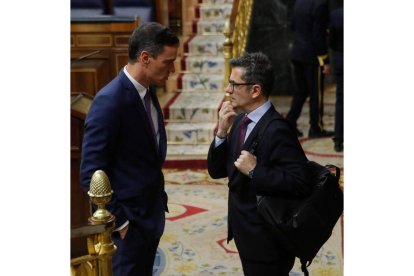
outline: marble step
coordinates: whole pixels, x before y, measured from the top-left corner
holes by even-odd
[[[211,74],[203,73],[199,74],[195,73],[185,73],[176,81],[178,81],[177,85],[179,89],[184,92],[208,91],[215,92],[224,92],[225,87],[224,86],[224,74]]]
[[[225,93],[219,93],[206,91],[202,93],[194,92],[180,93],[168,107],[168,116],[169,117],[165,116],[169,123],[178,122],[189,122],[193,123],[204,122],[216,122],[218,117],[218,110],[223,100]]]
[[[232,8],[232,4],[212,5],[203,3],[196,7],[195,17],[200,19],[203,20],[218,20],[229,19],[231,14]]]
[[[168,93],[174,93],[178,92],[187,93],[191,92],[202,93],[207,92],[220,93],[224,93],[225,85],[224,77],[224,73],[217,74],[197,73],[192,73],[182,72],[184,73],[174,74],[169,77],[166,83],[165,88]]]
[[[190,73],[195,73],[202,74],[200,73],[209,74],[224,74],[225,62],[224,57],[219,56],[215,57],[203,56],[184,56],[181,60],[181,64],[180,66],[181,70]]]
[[[207,156],[210,144],[185,145],[181,145],[177,144],[176,145],[170,144],[168,144],[167,149],[167,153],[166,160],[168,161],[197,160],[207,160]]]
[[[193,23],[193,33],[195,33],[199,35],[216,35],[223,34],[225,24],[226,20],[222,19],[223,20],[194,20]]]
[[[184,49],[185,53],[192,55],[215,56],[223,56],[223,45],[225,38],[223,34],[218,35],[196,35],[190,38],[186,41],[184,45]]]
[[[232,4],[233,4],[233,0],[202,0],[201,2],[204,4],[215,5]]]
[[[193,21],[202,20],[208,20],[212,21],[228,19],[230,15],[233,3],[233,0],[209,0],[211,1],[204,0],[206,1],[201,1],[197,4],[193,5],[189,4],[183,8],[183,35],[188,35],[198,33],[193,30]]]
[[[194,144],[192,145],[201,144],[210,144],[214,136],[214,130],[217,124],[216,122],[201,122],[199,123],[167,123],[166,128],[167,136],[167,140],[169,144]]]

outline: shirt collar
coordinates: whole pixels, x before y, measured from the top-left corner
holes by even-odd
[[[143,86],[139,83],[130,75],[126,69],[127,66],[126,65],[123,69],[123,71],[128,78],[132,83],[137,90],[139,94],[141,99],[143,100],[144,96],[145,96],[146,92],[148,89]]]
[[[268,101],[254,110],[247,114],[248,118],[254,122],[255,123],[257,123],[260,119],[268,110],[271,107],[271,103],[269,99]]]

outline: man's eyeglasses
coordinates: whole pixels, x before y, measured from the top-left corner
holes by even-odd
[[[238,83],[230,81],[229,80],[229,84],[227,85],[231,85],[231,87],[232,93],[234,90],[235,86],[246,85],[254,85],[257,83]]]

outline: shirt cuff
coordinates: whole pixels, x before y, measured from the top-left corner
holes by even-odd
[[[126,222],[119,227],[114,230],[115,231],[119,231],[123,229],[128,225],[129,225],[129,221],[127,220]]]
[[[221,145],[226,139],[227,138],[219,138],[216,134],[215,139],[215,148]]]

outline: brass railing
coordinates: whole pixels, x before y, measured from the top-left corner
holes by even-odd
[[[83,237],[87,236],[87,243],[88,255],[83,256],[71,259],[71,276],[112,276],[112,257],[116,251],[116,247],[111,238],[111,235],[115,225],[114,223],[115,218],[109,211],[105,209],[105,205],[110,201],[112,192],[109,180],[106,174],[103,171],[99,170],[93,174],[90,185],[90,189],[88,193],[92,202],[98,206],[98,208],[94,214],[90,217],[88,225],[71,230],[71,238]]]
[[[223,45],[224,47],[225,69],[225,73],[224,84],[226,87],[229,78],[231,69],[230,67],[229,60],[234,57],[239,57],[245,52],[247,41],[248,32],[250,27],[250,22],[253,5],[254,0],[234,0],[231,15],[228,21],[226,22],[224,30],[225,41]]]

